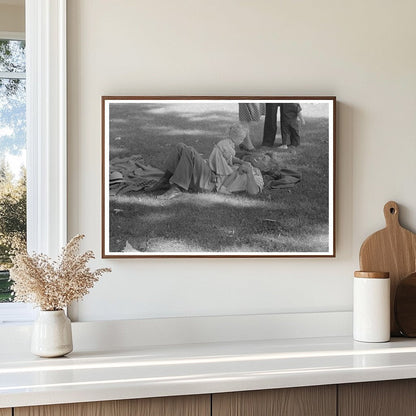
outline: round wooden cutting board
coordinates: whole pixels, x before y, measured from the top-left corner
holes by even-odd
[[[359,257],[361,271],[381,271],[390,273],[391,289],[391,335],[396,336],[400,335],[400,330],[395,322],[394,313],[394,303],[397,287],[401,279],[416,271],[416,235],[400,225],[399,218],[399,207],[397,202],[392,201],[385,203],[384,210],[384,214],[386,222],[386,228],[376,232],[368,237],[362,244]]]

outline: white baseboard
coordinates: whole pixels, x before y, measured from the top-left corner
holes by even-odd
[[[135,320],[111,321],[81,322],[73,323],[73,330],[74,350],[102,350],[129,349],[142,346],[241,341],[274,339],[348,336],[352,335],[352,312],[331,312],[279,314],[196,317]],[[1,341],[0,352],[29,351],[32,325],[18,325],[16,326],[0,326],[0,337]]]

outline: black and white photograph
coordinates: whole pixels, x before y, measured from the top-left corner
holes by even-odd
[[[335,97],[102,97],[102,257],[335,257],[334,221],[335,181]]]

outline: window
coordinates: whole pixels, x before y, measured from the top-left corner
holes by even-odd
[[[18,304],[9,304],[12,300],[8,269],[10,265],[10,252],[12,247],[18,240],[22,243],[26,244],[26,103],[26,47],[23,33],[0,33],[0,323],[6,322],[27,321],[33,317],[33,311],[30,305]]]
[[[66,241],[66,0],[25,0],[27,85],[23,76],[24,71],[14,71],[12,76],[21,79],[22,85],[26,84],[27,164],[27,250],[41,252],[55,257]],[[33,320],[34,313],[32,305],[9,303],[0,303],[0,323]],[[0,32],[0,39],[23,40],[23,37],[15,38]]]
[[[7,270],[10,266],[10,255],[13,247],[19,240],[21,244],[26,244],[26,68],[25,41],[17,38],[22,36],[12,34],[0,37],[0,303],[9,302],[13,299],[10,289],[9,274]],[[1,39],[6,36],[10,39]]]

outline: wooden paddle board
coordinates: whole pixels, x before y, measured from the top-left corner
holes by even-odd
[[[394,319],[394,302],[397,287],[401,279],[416,271],[416,235],[400,225],[399,218],[399,207],[396,202],[390,201],[385,204],[384,209],[384,214],[386,222],[386,228],[376,232],[368,237],[362,244],[359,257],[360,267],[361,271],[378,271],[390,273],[391,289],[391,335],[396,336],[400,335],[400,331]]]

